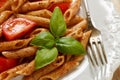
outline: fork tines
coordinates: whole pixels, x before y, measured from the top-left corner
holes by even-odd
[[[104,48],[102,43],[101,36],[102,35],[99,35],[95,37],[90,37],[89,43],[87,48],[89,61],[90,62],[92,71],[94,75],[94,79],[97,80],[101,79],[104,80],[106,79],[102,79],[105,77],[106,73],[106,69],[107,65],[106,67],[107,61],[107,60]]]
[[[101,65],[107,64],[107,60],[104,48],[103,49],[103,45],[101,41],[101,36],[100,35],[97,37],[91,37],[89,41],[88,48],[88,55],[90,59],[92,64],[95,66],[96,65],[100,66]]]

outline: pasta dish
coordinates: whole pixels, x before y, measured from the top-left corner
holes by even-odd
[[[87,20],[81,16],[77,14],[80,10],[81,0],[74,0],[76,1],[68,0],[2,0],[6,2],[1,6],[0,7],[0,60],[0,80],[10,80],[15,77],[19,75],[24,75],[23,80],[57,80],[72,70],[79,66],[82,60],[84,59],[87,43],[89,39],[91,32],[86,30],[87,28]],[[0,4],[1,5],[2,1]]]

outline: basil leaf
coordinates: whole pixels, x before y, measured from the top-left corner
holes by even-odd
[[[34,38],[32,40],[30,44],[30,45],[34,45],[39,47],[52,48],[55,43],[55,39],[53,35],[49,32],[42,32],[39,34]]]
[[[64,20],[64,18],[61,11],[59,7],[56,7],[53,12],[52,16],[50,20],[50,28],[51,32],[55,37],[59,37],[64,35],[66,31],[66,24]]]
[[[85,50],[81,43],[74,39],[75,38],[69,37],[63,37],[57,40],[59,41],[56,42],[56,46],[59,52],[63,53],[64,54],[73,54],[74,55],[85,54]]]
[[[57,58],[58,52],[56,48],[51,48],[53,49],[42,49],[37,51],[35,59],[35,69],[39,69],[49,64],[55,60]]]

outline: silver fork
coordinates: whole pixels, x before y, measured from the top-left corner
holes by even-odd
[[[93,23],[92,19],[91,19],[89,10],[87,0],[84,0],[84,4],[85,10],[87,16],[88,22],[88,29],[92,30],[91,36],[89,40],[88,47],[87,45],[88,56],[91,67],[93,74],[94,80],[106,80],[108,79],[105,79],[106,71],[107,58],[106,55],[103,45],[102,41],[101,32],[97,29],[96,29],[94,24]]]

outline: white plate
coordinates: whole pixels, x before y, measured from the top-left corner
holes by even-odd
[[[108,59],[107,71],[107,75],[108,79],[106,80],[111,80],[113,73],[115,70],[120,64],[120,14],[116,12],[116,9],[118,8],[114,8],[114,6],[112,2],[110,1],[112,0],[88,0],[90,11],[90,13],[94,22],[95,22],[96,28],[97,28],[101,31],[104,45],[105,49]],[[77,72],[77,71],[72,72],[73,74],[77,74],[75,75],[72,75],[72,74],[68,77],[65,78],[65,80],[93,80],[92,75],[90,68],[89,62],[87,67],[84,65],[80,65],[86,67],[83,71],[82,68],[77,67],[79,71],[81,70],[84,72],[80,73],[82,72]],[[74,78],[72,77],[74,76]]]
[[[84,59],[78,67],[64,76],[59,80],[73,80],[74,79],[83,72],[88,65],[88,62],[87,57],[86,55]],[[80,13],[77,14],[79,14],[83,17],[86,17],[85,13],[83,8],[85,7],[81,6],[80,5],[81,8]],[[22,77],[24,76],[18,76],[12,79],[13,80],[22,80]],[[74,1],[76,0],[72,0]]]
[[[112,2],[110,2],[114,0],[88,0],[90,9],[90,11],[92,18],[95,23],[96,27],[101,31],[104,45],[105,47],[106,53],[108,57],[107,74],[108,79],[106,80],[111,80],[113,73],[115,70],[120,64],[120,14],[115,11],[119,8],[115,8]],[[85,71],[74,79],[72,80],[93,80],[91,76],[92,76],[90,71],[89,64]]]
[[[112,74],[117,67],[119,63],[120,65],[120,54],[117,53],[120,53],[120,36],[119,38],[120,32],[120,15],[117,14],[115,10],[111,1],[109,0],[88,0],[90,9],[90,11],[92,18],[95,23],[96,27],[102,32],[103,41],[105,48],[108,58],[108,69],[107,76],[110,78],[107,80],[110,80]],[[91,76],[92,76],[90,71],[89,64],[87,58],[86,56],[85,58],[81,65],[78,67],[73,71],[61,79],[64,80],[93,80]],[[20,76],[14,79],[15,80],[21,80],[21,77]]]

